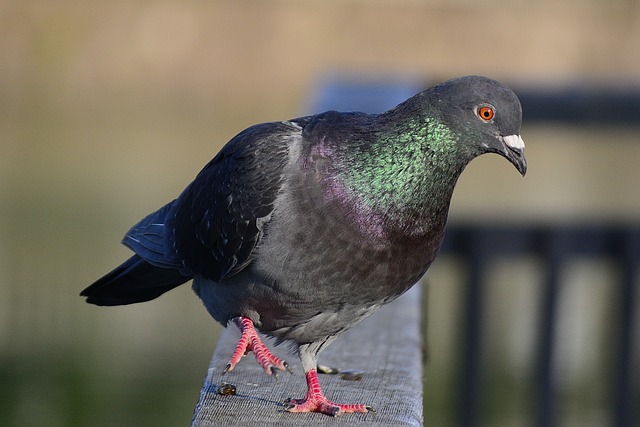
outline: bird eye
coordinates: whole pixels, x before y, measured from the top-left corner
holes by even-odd
[[[478,107],[477,113],[478,117],[487,122],[493,119],[495,112],[493,108],[489,106],[483,106],[479,108]]]

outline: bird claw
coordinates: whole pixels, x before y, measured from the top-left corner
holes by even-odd
[[[308,390],[304,399],[297,399],[289,398],[284,403],[285,409],[290,412],[317,412],[333,416],[338,416],[344,413],[360,413],[375,412],[371,406],[360,404],[337,404],[328,400],[322,392],[318,381],[316,369],[313,369],[306,373]]]
[[[241,330],[242,335],[230,360],[223,371],[223,375],[233,370],[242,357],[252,351],[258,363],[268,375],[272,375],[276,379],[278,371],[285,371],[293,372],[287,363],[271,353],[261,340],[251,320],[246,317],[238,317],[233,320]]]
[[[316,412],[336,417],[344,413],[366,413],[368,412],[377,413],[370,405],[354,404],[337,404],[330,401],[322,396],[312,398],[298,399],[289,398],[284,403],[285,409],[289,412],[299,413],[308,412]]]
[[[279,369],[274,366],[272,366],[268,369],[270,369],[270,374],[276,381],[278,378]]]
[[[314,402],[303,399],[297,399],[289,398],[284,403],[285,409],[289,412],[317,412],[336,417],[341,414],[341,410],[340,406],[327,401],[318,402]]]

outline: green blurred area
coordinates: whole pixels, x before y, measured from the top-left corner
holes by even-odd
[[[0,420],[3,426],[185,425],[189,422],[219,329],[186,285],[149,304],[105,309],[86,305],[77,293],[130,255],[118,242],[131,225],[178,194],[229,138],[250,124],[299,116],[315,82],[328,72],[383,76],[420,76],[426,83],[464,74],[486,74],[517,86],[560,85],[570,82],[640,83],[640,7],[637,1],[486,2],[453,1],[190,1],[180,2],[6,1],[0,7]],[[452,207],[452,220],[545,221],[583,219],[637,221],[640,205],[634,189],[640,187],[638,129],[602,127],[588,129],[524,124],[530,171],[523,181],[506,165],[490,156],[475,161],[461,178]],[[455,259],[436,263],[430,279],[429,338],[431,361],[427,368],[425,420],[437,426],[453,423],[455,330],[460,287]],[[494,368],[491,425],[530,425],[522,408],[530,386],[519,364]],[[582,387],[597,382],[598,376],[568,385],[568,398],[579,408],[604,400],[598,394],[580,398]],[[497,300],[522,294],[509,289]]]

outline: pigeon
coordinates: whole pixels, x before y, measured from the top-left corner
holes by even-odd
[[[284,402],[289,412],[318,412],[334,416],[344,413],[373,411],[368,404],[338,404],[326,398],[321,389],[317,373],[317,356],[343,332],[408,290],[425,274],[442,244],[450,203],[457,179],[471,159],[486,153],[495,153],[507,159],[524,177],[527,167],[520,130],[523,110],[514,92],[495,80],[480,76],[465,76],[437,84],[381,114],[330,111],[285,121],[258,124],[245,129],[229,141],[178,197],[132,227],[122,241],[136,254],[81,292],[88,303],[105,306],[129,304],[151,300],[192,279],[192,287],[212,317],[224,326],[233,323],[241,330],[241,338],[224,372],[232,371],[243,356],[251,351],[267,375],[291,369],[284,361],[272,354],[262,341],[259,332],[277,341],[292,343],[299,356],[308,387],[305,397]]]

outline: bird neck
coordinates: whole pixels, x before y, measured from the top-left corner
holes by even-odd
[[[348,206],[354,206],[353,213],[357,222],[370,229],[365,231],[378,235],[406,237],[410,235],[417,237],[436,231],[444,227],[455,183],[467,162],[462,161],[458,148],[458,135],[434,117],[410,115],[404,120],[397,118],[399,111],[393,110],[380,116],[373,136],[356,144],[357,150],[344,150],[338,176],[344,188],[345,195],[349,200]]]

